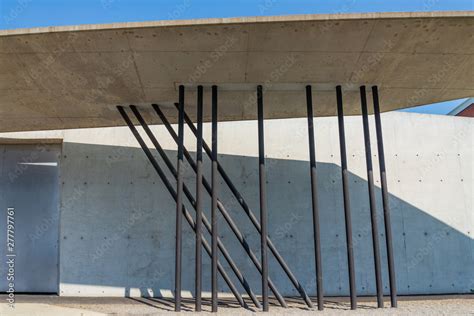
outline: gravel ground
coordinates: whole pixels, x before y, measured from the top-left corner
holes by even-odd
[[[474,295],[458,295],[456,296],[425,296],[399,297],[399,307],[395,309],[389,307],[389,299],[386,298],[385,309],[377,309],[373,298],[360,298],[357,311],[351,311],[347,298],[327,298],[324,311],[310,310],[299,300],[292,298],[287,298],[290,308],[286,309],[277,306],[275,302],[271,302],[269,315],[474,315]],[[105,315],[173,315],[174,306],[172,300],[168,299],[146,298],[97,298],[17,295],[16,302],[20,306],[28,306],[28,310],[35,310],[34,315],[77,315],[71,312],[83,311],[80,315],[95,315],[99,313]],[[259,311],[240,308],[234,301],[223,299],[220,304],[218,315],[246,315],[265,314]],[[185,298],[182,315],[202,315],[211,314],[209,301],[205,300],[202,313],[193,313],[194,301]],[[1,309],[2,302],[0,305],[1,315],[21,315]],[[0,300],[5,303],[5,295]],[[38,311],[33,309],[38,305]],[[50,306],[50,312],[46,307]]]

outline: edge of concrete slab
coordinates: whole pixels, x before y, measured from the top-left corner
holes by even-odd
[[[258,16],[244,17],[222,18],[188,19],[190,20],[166,20],[139,22],[131,22],[100,24],[90,24],[66,26],[60,26],[42,27],[0,30],[0,36],[6,36],[49,33],[79,31],[109,30],[118,29],[161,27],[197,26],[202,25],[221,25],[263,23],[288,22],[321,21],[352,20],[375,19],[402,19],[425,18],[459,18],[474,17],[474,11],[432,11],[430,12],[384,12],[362,13],[313,14],[270,16]]]

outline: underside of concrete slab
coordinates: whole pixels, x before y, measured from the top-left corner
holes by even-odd
[[[361,84],[379,86],[382,111],[386,111],[474,95],[473,75],[474,63],[473,12],[420,12],[413,13],[340,14],[193,20],[40,28],[0,31],[0,131],[14,131],[115,126],[124,124],[115,109],[116,104],[145,104],[156,103],[166,106],[172,122],[176,121],[177,113],[172,105],[177,99],[177,85],[186,85],[185,107],[194,121],[196,101],[195,87],[200,84],[208,88],[213,84],[219,84],[219,121],[256,119],[256,85],[263,84],[266,103],[265,118],[305,117],[306,113],[304,87],[309,84],[313,85],[315,116],[336,115],[336,85],[342,85],[346,115],[360,114],[358,89]],[[204,121],[210,121],[210,93],[205,93]],[[149,122],[158,122],[156,116],[144,111]]]

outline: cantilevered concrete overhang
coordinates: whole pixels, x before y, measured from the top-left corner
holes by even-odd
[[[178,114],[172,104],[177,101],[177,85],[186,84],[186,110],[194,118],[196,102],[195,85],[219,85],[219,121],[255,119],[257,115],[255,89],[258,84],[264,84],[265,118],[305,117],[306,113],[304,86],[309,83],[312,87],[315,116],[336,115],[335,85],[343,85],[345,114],[360,114],[358,87],[364,85],[379,85],[382,111],[386,111],[474,95],[474,16],[472,12],[389,13],[310,15],[149,22],[40,28],[0,31],[0,131],[18,131],[112,126],[125,125],[114,107],[118,104],[148,105],[154,103],[168,106],[169,116],[174,123]],[[205,93],[205,121],[210,120],[210,93]],[[159,122],[151,112],[144,111],[149,123]]]

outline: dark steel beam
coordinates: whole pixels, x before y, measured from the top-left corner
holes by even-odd
[[[316,284],[317,290],[318,310],[324,310],[323,291],[322,263],[321,256],[320,231],[319,210],[318,204],[317,183],[316,164],[315,147],[314,130],[313,115],[312,92],[311,85],[306,86],[307,108],[308,130],[310,165],[311,187],[313,226],[315,257]]]
[[[181,280],[182,258],[182,214],[181,210],[183,205],[183,175],[184,171],[183,166],[183,157],[184,135],[184,95],[185,91],[183,85],[179,85],[179,100],[178,123],[178,144],[177,167],[178,174],[177,183],[176,219],[176,232],[175,265],[175,311],[181,311]]]
[[[211,207],[212,241],[212,262],[211,266],[212,286],[212,312],[217,312],[218,306],[218,300],[217,293],[218,289],[217,276],[217,264],[218,256],[217,247],[218,227],[217,223],[218,219],[217,214],[217,192],[218,188],[217,171],[217,165],[218,147],[217,149],[218,142],[217,137],[218,119],[217,115],[218,107],[218,94],[217,86],[213,85],[212,88],[212,156],[212,198]]]
[[[390,213],[389,196],[387,184],[384,152],[382,130],[380,112],[378,90],[377,86],[372,86],[372,91],[373,99],[376,130],[378,150],[380,174],[383,206],[384,220],[388,264],[391,302],[391,307],[397,307],[397,294],[395,269],[392,240],[392,234]]]
[[[346,241],[347,249],[348,265],[349,279],[350,291],[351,309],[356,309],[357,305],[355,275],[353,251],[352,232],[352,226],[350,202],[349,189],[349,183],[347,165],[346,149],[344,125],[343,103],[342,96],[342,89],[340,85],[336,86],[337,100],[338,123],[339,131],[340,150],[341,160],[342,179],[343,191],[343,195],[345,219]]]
[[[201,311],[201,305],[202,301],[201,297],[202,285],[202,241],[201,237],[202,231],[202,148],[203,126],[203,87],[198,85],[197,92],[197,132],[198,130],[196,153],[197,168],[196,173],[196,228],[195,263],[195,293],[196,298],[195,303],[195,311]]]
[[[308,306],[312,309],[313,305],[303,286],[299,282],[281,255],[276,248],[271,239],[267,236],[268,247],[288,277],[290,281]],[[217,164],[219,173],[250,220],[256,229],[258,233],[261,233],[261,227],[259,221],[231,180],[219,162]],[[197,130],[189,116],[185,113],[185,120],[188,126],[195,136],[197,135]],[[210,159],[212,156],[211,150],[207,143],[203,139],[203,148]],[[160,116],[160,111],[158,106],[154,105],[155,110]],[[268,283],[271,287],[271,282]],[[175,104],[176,108],[177,104]]]
[[[268,294],[268,266],[267,243],[267,237],[268,233],[267,228],[267,212],[266,189],[265,161],[264,138],[264,125],[263,102],[263,90],[261,85],[258,85],[257,90],[258,123],[258,136],[259,158],[259,180],[260,202],[260,213],[261,235],[261,243],[262,287],[263,311],[269,311]]]
[[[169,181],[166,176],[142,138],[133,124],[122,106],[116,106],[119,112],[134,136],[144,152],[153,167],[157,173],[172,197],[177,202],[177,194],[171,183]],[[218,268],[219,272],[241,306],[248,309],[248,305],[245,302],[237,289],[225,271],[219,261],[218,264]],[[182,211],[188,223],[195,232],[195,225],[194,221],[192,217],[183,205]],[[211,257],[211,248],[206,240],[202,237],[204,247],[209,256]]]
[[[251,249],[251,248],[247,241],[228,212],[225,208],[222,202],[218,199],[217,205],[219,210],[235,235],[250,258],[258,270],[260,274],[262,273],[260,261]],[[153,107],[175,142],[178,140],[176,132],[173,129],[169,121],[161,110],[158,105],[154,104],[153,103]],[[276,298],[282,306],[286,308],[287,306],[286,302],[282,295],[279,292],[274,284],[269,277],[269,286]],[[197,173],[197,166],[185,146],[184,151],[184,155],[193,170]],[[203,175],[202,182],[206,190],[211,196],[212,190],[211,186]],[[260,304],[255,303],[259,309],[260,308]],[[186,194],[186,187],[185,192]]]
[[[365,147],[366,161],[368,185],[370,211],[372,238],[374,258],[375,274],[377,298],[377,302],[378,308],[383,308],[384,303],[383,300],[383,291],[381,269],[381,263],[379,246],[379,242],[377,222],[377,216],[375,194],[373,172],[371,148],[369,125],[366,94],[366,87],[361,85],[360,90],[361,105],[363,124],[364,139]]]

